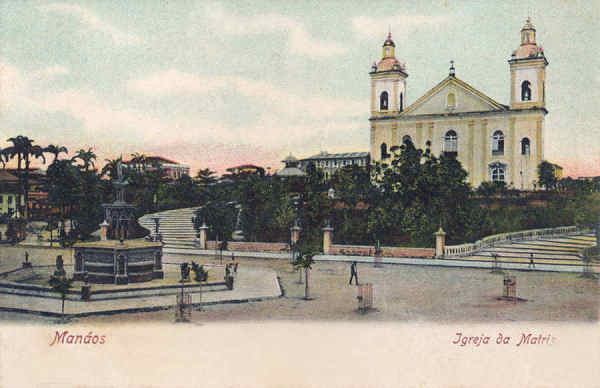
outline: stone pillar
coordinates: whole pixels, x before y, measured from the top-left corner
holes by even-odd
[[[101,233],[101,239],[102,241],[106,241],[108,238],[108,230],[109,224],[108,224],[105,219],[101,225],[100,223]]]
[[[163,279],[164,277],[164,273],[162,269],[162,248],[159,250],[155,251],[154,256],[154,264],[153,275],[153,279]]]
[[[324,227],[323,230],[323,250],[324,254],[329,254],[332,241],[333,233],[333,227],[329,226]]]
[[[435,257],[438,258],[444,258],[445,238],[446,234],[443,230],[441,226],[440,226],[439,230],[435,233],[436,238]]]
[[[84,257],[83,253],[80,251],[75,253],[75,259],[74,266],[73,279],[76,280],[83,280],[84,278],[85,266],[84,261]]]
[[[292,244],[296,244],[298,241],[300,237],[300,233],[302,229],[296,222],[293,227],[290,228],[291,233],[291,237],[290,240]]]
[[[121,254],[117,254],[116,265],[116,269],[115,284],[128,284],[128,273],[127,269],[128,261],[126,256]]]
[[[200,234],[199,239],[200,249],[207,249],[207,231],[209,228],[204,222],[200,228]]]

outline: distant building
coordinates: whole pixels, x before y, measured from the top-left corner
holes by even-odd
[[[564,176],[563,168],[560,166],[556,164],[552,164],[554,172],[555,177],[558,179],[562,179]]]
[[[315,167],[322,170],[326,178],[330,177],[339,169],[344,167],[353,165],[362,166],[367,166],[370,162],[370,156],[369,152],[363,152],[341,153],[331,154],[323,150],[321,153],[300,160],[298,166],[301,170],[305,171],[310,164],[314,164]]]
[[[190,175],[190,167],[160,156],[146,156],[141,163],[133,160],[123,162],[128,166],[139,171],[150,171],[158,169],[164,171],[166,177],[172,180],[176,180],[185,175]]]
[[[24,206],[24,197],[20,195],[19,180],[16,175],[13,174],[6,170],[0,170],[0,215],[12,214],[18,216],[20,215],[19,207]],[[17,205],[19,198],[21,202],[20,206]]]
[[[227,172],[232,175],[257,174],[260,175],[264,175],[266,170],[262,167],[250,164],[245,164],[243,165],[237,166],[226,169]]]
[[[0,169],[0,215],[5,215],[10,214],[16,217],[20,217],[23,208],[25,204],[25,199],[22,193],[18,177],[18,170],[13,168]],[[46,179],[45,172],[38,168],[30,168],[29,173],[29,180],[28,203],[29,217],[34,219],[48,215],[51,212],[57,212],[53,209],[48,202],[48,194],[45,188],[45,183]]]
[[[283,169],[276,171],[275,175],[283,178],[288,177],[302,177],[306,175],[305,171],[302,170],[298,167],[299,163],[298,159],[291,155],[287,156],[282,162],[286,165]]]

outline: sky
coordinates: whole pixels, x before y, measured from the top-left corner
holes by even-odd
[[[369,66],[381,57],[381,47],[389,29],[396,44],[396,57],[408,67],[407,104],[412,103],[447,76],[450,59],[455,61],[456,76],[502,104],[509,104],[510,81],[508,59],[520,42],[520,30],[529,15],[537,29],[537,38],[548,60],[544,158],[563,166],[568,176],[600,176],[600,56],[596,47],[600,39],[600,1],[424,1],[236,1],[218,2],[175,0],[117,1],[49,1],[1,0],[0,9],[0,148],[8,146],[4,139],[21,134],[41,145],[64,144],[72,154],[79,149],[93,148],[99,161],[137,152],[167,157],[189,165],[192,169],[209,168],[221,172],[228,167],[248,163],[279,169],[283,158],[290,153],[302,159],[324,150],[331,152],[369,151]]]

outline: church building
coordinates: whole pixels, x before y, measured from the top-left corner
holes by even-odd
[[[545,107],[545,70],[548,63],[541,46],[536,43],[536,29],[529,18],[521,30],[521,44],[508,61],[510,72],[510,105],[499,103],[457,77],[452,63],[448,76],[412,104],[406,107],[407,80],[408,76],[406,68],[395,56],[395,45],[390,33],[383,45],[382,60],[374,64],[370,73],[371,83],[370,154],[373,162],[390,160],[394,149],[409,140],[418,148],[425,149],[429,148],[434,155],[451,154],[457,158],[468,173],[468,182],[475,188],[485,181],[504,181],[508,187],[524,190],[531,190],[535,188],[537,177],[537,167],[543,159],[544,116],[548,113]]]

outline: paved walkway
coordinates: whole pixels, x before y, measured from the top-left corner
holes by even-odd
[[[192,294],[192,303],[196,305],[202,305],[226,303],[237,303],[277,298],[281,296],[281,290],[275,270],[266,269],[239,267],[233,290],[225,290],[197,293]],[[90,301],[81,301],[65,300],[65,313],[72,316],[98,314],[141,311],[166,308],[174,306],[176,299],[175,295],[165,295],[134,298]],[[27,295],[17,295],[10,293],[0,293],[0,309],[55,315],[61,313],[61,300],[59,295],[52,297],[42,297]]]

